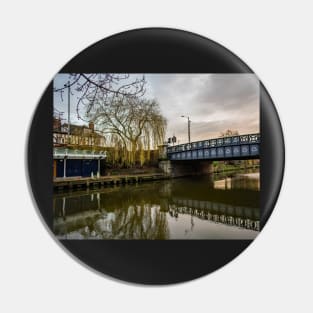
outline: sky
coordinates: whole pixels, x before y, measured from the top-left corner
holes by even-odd
[[[145,97],[157,100],[160,105],[161,112],[167,120],[167,129],[166,138],[176,135],[178,143],[184,143],[188,141],[188,136],[187,119],[180,116],[189,116],[191,123],[191,141],[201,140],[219,137],[221,132],[228,130],[226,129],[236,130],[241,134],[255,133],[259,132],[259,81],[255,74],[144,74],[147,82]],[[62,116],[67,119],[67,93],[64,93],[62,100],[59,94],[54,93],[54,107],[65,114]],[[71,112],[70,116],[72,124],[83,124],[77,119],[76,108],[78,93],[74,91],[71,97]],[[68,74],[57,74],[54,80],[54,86],[58,87],[62,86],[67,82]],[[144,75],[142,74],[130,74],[130,79]]]

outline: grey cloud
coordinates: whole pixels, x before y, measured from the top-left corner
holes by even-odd
[[[148,74],[147,79],[148,83],[153,91],[153,95],[160,103],[162,111],[168,121],[168,136],[172,136],[174,132],[183,141],[187,141],[187,121],[179,117],[182,115],[189,115],[192,121],[192,140],[198,140],[219,135],[219,133],[228,129],[235,129],[242,133],[255,132],[259,132],[259,82],[254,74]]]
[[[194,100],[195,102],[195,109],[202,114],[211,114],[217,111],[223,110],[226,114],[227,111],[237,111],[245,108],[253,102],[258,103],[258,83],[254,75],[248,74],[220,74],[218,75],[209,75],[196,96]]]

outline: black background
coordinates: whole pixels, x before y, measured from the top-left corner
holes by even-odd
[[[67,73],[181,73],[253,73],[249,67],[228,50],[214,42],[194,34],[177,30],[152,28],[125,32],[105,39],[91,46],[72,59],[60,72]],[[252,240],[169,240],[165,241],[153,240],[61,240],[62,244],[75,256],[85,263],[98,271],[120,279],[138,283],[153,284],[164,284],[180,282],[193,279],[216,270],[230,261],[240,253],[250,244]],[[53,218],[52,199],[53,188],[52,151],[53,85],[52,81],[45,91],[37,107],[30,130],[28,146],[28,161],[29,177],[35,200],[46,223],[51,231]],[[262,84],[261,85],[261,199],[261,229],[270,215],[276,202],[282,182],[284,167],[284,144],[281,126],[273,102]]]

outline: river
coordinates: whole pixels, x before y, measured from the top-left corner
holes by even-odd
[[[111,187],[104,187],[100,189],[78,190],[64,193],[60,192],[54,194],[53,202],[54,218],[54,232],[59,239],[254,239],[259,231],[259,193],[260,187],[259,172],[241,172],[182,178]]]

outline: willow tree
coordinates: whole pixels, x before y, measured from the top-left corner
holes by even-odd
[[[151,148],[155,148],[164,141],[166,125],[166,119],[161,115],[160,107],[157,101],[136,97],[114,96],[109,104],[103,104],[100,98],[94,102],[97,108],[89,113],[89,117],[95,122],[98,130],[106,136],[107,142],[109,141],[113,147],[118,143],[123,145],[124,157],[130,165],[134,165],[136,161],[136,153],[139,152],[142,165],[144,158],[149,158]],[[146,149],[147,154],[143,153]]]

